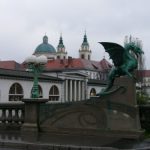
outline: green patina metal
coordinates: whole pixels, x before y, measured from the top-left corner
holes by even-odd
[[[82,47],[83,46],[89,46],[89,44],[87,39],[86,32],[83,39]]]
[[[143,54],[143,52],[140,46],[134,42],[127,43],[125,46],[126,47],[123,47],[120,45],[116,43],[104,42],[100,42],[98,43],[102,44],[105,49],[106,52],[108,53],[114,64],[114,66],[111,70],[108,76],[108,86],[103,90],[99,93],[97,94],[98,96],[102,95],[106,95],[113,92],[110,89],[112,88],[115,78],[118,77],[126,75],[130,77],[131,78],[135,79],[134,75],[132,73],[137,67],[138,66],[138,62],[137,60],[139,55]],[[117,87],[116,90],[119,88],[121,87]],[[113,91],[115,91],[114,88]]]
[[[38,48],[36,48],[34,53],[56,53],[56,51],[54,47],[50,44],[48,42],[48,37],[45,35],[43,38],[43,43],[41,43],[41,44],[36,47]]]
[[[65,48],[64,44],[63,43],[63,39],[61,34],[60,38],[59,43],[57,48]]]
[[[43,65],[34,63],[32,63],[28,65],[28,68],[31,69],[34,75],[34,81],[32,90],[31,94],[31,98],[39,98],[38,82],[38,78],[40,73],[41,73],[43,69]]]

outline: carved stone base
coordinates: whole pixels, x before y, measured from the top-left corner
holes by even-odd
[[[23,101],[25,104],[25,119],[24,123],[22,127],[22,132],[38,132],[40,128],[39,125],[39,108],[41,103],[45,103],[49,100],[45,99],[23,99]]]
[[[63,104],[52,104],[47,107],[46,106],[47,112],[50,112],[49,116],[46,121],[45,121],[40,125],[42,131],[53,133],[62,134],[75,135],[98,136],[102,135],[104,133],[109,135],[109,134],[127,138],[127,137],[132,138],[138,138],[144,133],[141,130],[138,107],[136,103],[135,86],[135,82],[131,79],[126,77],[122,77],[115,80],[115,86],[123,86],[127,89],[124,91],[121,89],[114,93],[100,97],[95,97],[89,100],[74,102],[70,102]]]

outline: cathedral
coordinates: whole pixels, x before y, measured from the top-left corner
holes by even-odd
[[[85,32],[79,51],[79,58],[74,58],[66,55],[68,54],[65,46],[63,42],[63,37],[61,35],[56,48],[49,43],[47,34],[46,36],[45,34],[42,40],[42,43],[37,46],[32,54],[38,57],[43,55],[47,57],[47,62],[44,67],[42,74],[40,74],[39,79],[38,87],[39,93],[39,98],[49,99],[49,102],[54,103],[61,102],[61,103],[65,102],[78,101],[89,99],[94,96],[103,88],[106,86],[107,80],[107,76],[112,66],[105,58],[99,61],[91,60],[92,51],[89,45],[86,33]],[[22,98],[30,98],[33,85],[33,74],[26,67],[25,63],[20,64],[14,61],[0,61],[0,102],[21,102]]]

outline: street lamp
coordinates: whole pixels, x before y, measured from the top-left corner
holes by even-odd
[[[43,55],[38,57],[37,57],[34,55],[33,55],[29,57],[25,60],[26,65],[27,64],[29,70],[30,68],[34,75],[34,80],[33,87],[31,93],[31,97],[34,98],[39,98],[38,84],[38,80],[39,74],[43,71],[44,67],[44,64],[48,63],[47,62],[47,57]]]

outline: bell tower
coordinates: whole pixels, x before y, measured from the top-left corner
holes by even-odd
[[[91,60],[91,51],[89,47],[89,44],[87,38],[86,31],[85,33],[82,44],[81,43],[81,48],[79,50],[79,58],[84,59]]]
[[[65,47],[63,43],[62,35],[60,35],[59,43],[57,47],[57,59],[66,59],[67,57],[67,52],[65,51]]]

